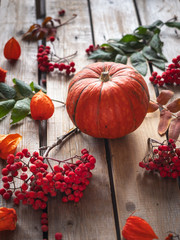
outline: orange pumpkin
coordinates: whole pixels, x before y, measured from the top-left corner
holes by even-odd
[[[149,94],[147,86],[142,76],[131,67],[129,66],[112,62],[98,62],[89,65],[84,68],[74,76],[69,85],[68,94],[66,104],[67,111],[74,124],[83,132],[91,136],[99,138],[118,138],[124,136],[138,128],[144,119],[147,112],[149,100]]]
[[[16,60],[20,57],[21,53],[21,48],[17,40],[13,37],[5,44],[4,51],[4,55],[6,59],[11,60]]]

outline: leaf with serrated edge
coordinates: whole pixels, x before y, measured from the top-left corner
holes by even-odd
[[[10,123],[12,124],[16,123],[25,118],[30,112],[30,101],[32,101],[28,98],[23,98],[25,99],[19,100],[17,101],[12,111],[11,118],[12,122]]]
[[[132,54],[130,58],[131,59],[131,63],[136,70],[141,74],[144,76],[146,75],[147,71],[147,64],[146,60],[140,52],[138,52],[133,54]]]
[[[173,139],[173,140],[177,141],[180,134],[180,111],[178,114],[177,112],[177,117],[171,121],[169,128],[169,131],[168,132],[169,138]]]
[[[0,83],[0,96],[1,94],[2,98],[7,99],[11,99],[15,98],[16,94],[16,92],[14,88],[9,86],[8,85],[4,83]]]
[[[174,94],[175,93],[169,90],[162,90],[160,94],[159,95],[156,100],[157,100],[157,102],[161,105],[166,105],[171,98],[172,98]]]
[[[180,111],[180,98],[179,98],[175,100],[174,101],[167,105],[167,109],[172,112],[175,113],[179,111]]]
[[[10,100],[2,101],[0,103],[0,119],[6,116],[13,108],[15,104],[15,100],[11,99],[8,99]]]
[[[33,94],[32,90],[30,86],[24,82],[15,78],[14,77],[13,82],[16,86],[17,91],[22,95],[20,96],[27,97],[32,97],[33,95]]]
[[[159,105],[158,104],[153,102],[150,100],[149,103],[147,113],[151,113],[156,111],[159,107]]]
[[[162,111],[161,109],[160,115],[160,119],[158,127],[158,132],[160,136],[161,134],[161,136],[165,134],[168,128],[172,118],[172,114],[171,112],[164,109]]]

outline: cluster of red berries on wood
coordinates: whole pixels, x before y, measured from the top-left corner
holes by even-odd
[[[175,143],[173,139],[169,139],[168,141],[164,141],[163,143],[160,143],[154,140],[150,139],[150,148],[151,148],[149,153],[139,164],[140,167],[144,168],[149,171],[152,171],[159,172],[161,177],[165,177],[176,178],[180,176],[180,148],[177,148]]]
[[[2,176],[3,188],[0,189],[0,193],[5,200],[7,200],[14,196],[14,204],[19,205],[21,201],[24,205],[32,205],[33,209],[45,209],[47,206],[48,196],[56,197],[58,190],[63,194],[62,201],[65,202],[71,201],[75,202],[79,202],[83,195],[83,192],[89,184],[89,180],[92,176],[91,170],[94,169],[96,160],[85,148],[81,150],[82,156],[75,156],[68,159],[62,161],[52,158],[44,158],[37,153],[39,152],[35,152],[31,155],[27,149],[23,149],[23,150],[15,155],[11,154],[7,156],[7,163],[6,167],[2,169]],[[52,167],[49,160],[57,162],[57,164]],[[16,186],[18,182],[14,180],[19,178],[20,186]],[[48,166],[52,170],[48,171]],[[45,159],[48,161],[45,164]]]
[[[163,75],[158,75],[158,73],[157,72],[153,72],[151,77],[148,79],[155,85],[163,86],[164,84],[173,85],[173,84],[180,85],[180,55],[176,56],[178,57],[172,59],[172,63],[168,65],[167,69],[161,74]]]
[[[60,72],[65,72],[67,76],[68,75],[75,72],[76,71],[75,66],[75,62],[73,61],[69,62],[68,59],[69,58],[73,57],[76,53],[73,54],[65,58],[61,58],[56,55],[54,51],[51,51],[51,47],[49,46],[40,45],[38,49],[37,59],[38,63],[38,69],[42,72],[48,73],[53,71],[56,70]],[[51,43],[52,42],[55,40],[54,36],[51,36],[50,39]]]
[[[89,55],[93,52],[99,48],[100,48],[99,45],[94,46],[92,43],[90,46],[89,44],[89,47],[85,50],[88,55]]]

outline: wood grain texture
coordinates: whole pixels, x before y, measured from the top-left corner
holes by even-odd
[[[145,155],[147,147],[147,140],[149,136],[162,142],[164,138],[161,138],[157,133],[159,114],[157,111],[155,113],[147,115],[142,125],[134,132],[120,139],[113,140],[109,141],[111,153],[113,174],[120,227],[121,231],[127,218],[135,211],[134,215],[141,217],[148,221],[155,230],[160,239],[164,239],[168,229],[178,233],[180,232],[178,221],[179,217],[179,203],[180,197],[176,182],[176,180],[168,179],[161,179],[158,175],[145,173],[143,169],[139,168],[138,163],[142,160]],[[102,36],[106,36],[104,39],[114,38],[125,33],[131,33],[138,25],[137,19],[134,7],[133,2],[128,1],[121,3],[121,1],[99,1],[98,2],[91,1],[95,42],[100,44],[104,42]],[[170,5],[162,1],[145,1],[137,1],[140,12],[140,17],[142,16],[149,21],[142,20],[142,24],[150,24],[156,17],[160,18],[161,12],[164,12],[164,16],[167,16],[167,12],[177,4],[177,1],[173,1]],[[145,77],[150,93],[151,99],[156,97],[152,86],[149,82],[149,74]],[[176,57],[177,50],[173,50],[170,46],[165,48],[169,50],[169,58],[170,60],[174,51]],[[117,15],[121,18],[117,23],[114,19]],[[177,39],[175,42],[171,40],[171,47],[174,43],[178,47]],[[104,11],[101,11],[101,5],[106,6]],[[164,39],[167,45],[168,40]],[[166,20],[171,17],[168,16]],[[102,24],[105,22],[106,18],[106,24]]]
[[[1,24],[0,47],[0,67],[8,71],[6,79],[6,84],[13,86],[12,79],[15,78],[22,80],[28,83],[32,81],[36,82],[38,81],[37,66],[36,61],[37,47],[37,43],[29,43],[21,41],[22,33],[28,30],[29,26],[36,22],[35,9],[35,5],[34,1],[27,1],[29,0],[21,1],[11,1],[2,0],[0,3],[0,20]],[[42,235],[40,221],[40,212],[34,211],[32,207],[24,206],[15,207],[11,201],[5,202],[0,196],[0,206],[13,207],[17,210],[18,221],[17,226],[15,231],[11,232],[0,232],[0,239],[2,240],[13,239],[11,240],[20,239],[41,239]],[[10,127],[10,114],[7,117],[0,121],[0,134],[19,133],[23,138],[17,149],[17,151],[27,148],[31,151],[38,150],[39,146],[39,130],[38,123],[34,121],[30,118],[25,119],[20,123],[16,125]],[[13,36],[19,41],[21,48],[21,55],[19,60],[13,64],[12,64],[4,58],[3,51],[5,43]],[[1,159],[0,164],[0,169],[5,166]],[[17,185],[20,185],[21,181],[17,180]],[[0,180],[0,187],[2,187],[2,183]]]
[[[61,160],[62,160],[80,153],[81,148],[87,148],[97,159],[96,167],[93,171],[93,177],[90,182],[90,184],[85,191],[83,197],[78,204],[70,203],[61,203],[61,196],[58,196],[58,198],[49,200],[48,208],[49,222],[49,239],[53,239],[55,233],[58,231],[62,232],[64,239],[81,240],[103,240],[116,239],[116,236],[112,206],[110,189],[105,155],[104,142],[102,139],[95,139],[81,133],[68,140],[60,150],[58,147],[49,154]],[[90,62],[87,58],[85,50],[92,42],[90,25],[87,1],[69,1],[46,1],[47,15],[57,17],[58,11],[61,7],[66,10],[66,15],[62,18],[62,22],[71,17],[73,13],[77,13],[77,18],[70,23],[58,29],[57,37],[60,39],[54,42],[57,53],[61,57],[69,55],[78,50],[77,56],[73,60],[75,61],[77,71],[78,71]],[[55,112],[52,118],[48,120],[47,133],[48,145],[52,144],[56,139],[58,137],[66,133],[69,129],[73,127],[72,123],[69,118],[64,107],[56,103],[55,106]],[[66,77],[62,74],[54,73],[48,75],[47,84],[48,95],[58,100],[66,101],[68,85],[71,77]]]

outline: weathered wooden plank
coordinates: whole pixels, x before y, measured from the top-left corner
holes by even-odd
[[[0,16],[1,28],[0,43],[1,41],[0,50],[0,67],[8,71],[6,81],[7,84],[12,85],[12,79],[15,77],[28,83],[32,81],[36,82],[38,81],[37,66],[36,61],[37,47],[37,43],[31,43],[29,44],[22,41],[21,38],[22,32],[27,31],[30,25],[36,22],[35,5],[34,1],[10,1],[2,0],[0,3]],[[10,207],[14,207],[17,211],[18,221],[16,230],[11,232],[9,231],[4,232],[0,232],[0,240],[11,239],[41,239],[42,235],[40,221],[40,213],[32,209],[32,207],[24,206],[15,207],[11,201],[5,202],[0,196],[0,206]],[[14,126],[10,127],[10,115],[0,122],[0,134],[18,133],[22,135],[22,141],[19,145],[17,151],[27,147],[31,152],[39,149],[39,127],[37,123],[29,118],[25,119],[21,123]],[[6,42],[13,36],[18,40],[21,46],[22,53],[20,58],[15,64],[11,64],[4,58],[3,53],[3,49]],[[0,162],[0,169],[5,166],[2,160]],[[0,185],[2,188],[2,183],[0,180]],[[21,180],[16,182],[20,184]]]
[[[149,222],[155,230],[160,239],[164,239],[168,229],[179,233],[178,218],[179,204],[179,193],[177,187],[176,180],[168,179],[161,179],[158,175],[148,174],[138,167],[138,163],[142,160],[145,155],[147,147],[147,141],[148,137],[154,138],[160,141],[163,139],[157,133],[157,128],[159,116],[159,112],[147,115],[142,125],[134,132],[120,139],[113,140],[109,141],[112,161],[112,166],[117,204],[119,220],[121,230],[124,225],[126,220],[130,214],[135,211],[134,215],[140,216]],[[103,1],[91,1],[95,43],[100,44],[111,38],[117,38],[126,33],[131,33],[138,25],[137,19],[133,3],[133,1]],[[175,0],[170,5],[166,2],[148,1],[137,1],[141,14],[146,21],[142,21],[143,24],[150,24],[154,18],[154,20],[159,19],[162,12],[164,12],[164,16],[167,16],[166,19],[173,17],[174,13],[169,16],[165,15],[169,9],[176,9],[172,7],[178,4]],[[147,75],[146,80],[150,93],[151,99],[156,97],[153,88],[148,79],[150,75]],[[169,43],[169,52],[174,55],[176,50],[171,51],[173,42]],[[104,7],[102,12],[102,6]],[[178,9],[175,13],[178,13]]]
[[[106,239],[116,239],[116,236],[112,206],[110,189],[104,145],[104,141],[99,139],[95,139],[83,134],[78,134],[66,142],[61,149],[58,148],[50,154],[61,160],[80,153],[80,150],[85,147],[97,158],[97,162],[96,167],[93,171],[94,175],[82,198],[78,204],[68,203],[61,203],[61,198],[50,200],[48,205],[49,225],[49,239],[53,239],[55,232],[60,231],[66,239],[80,240],[81,239],[99,239],[97,240]],[[47,11],[47,15],[54,17],[57,17],[59,8],[62,8],[66,10],[66,15],[62,18],[62,22],[71,17],[74,12],[78,15],[74,21],[65,26],[61,27],[58,31],[57,36],[59,40],[54,42],[58,56],[66,56],[78,50],[78,54],[74,59],[78,71],[87,64],[91,62],[87,60],[85,50],[92,42],[91,32],[87,2],[85,1],[46,1]],[[73,126],[68,117],[65,108],[57,103],[56,104],[54,116],[48,120],[47,130],[48,132],[48,145],[53,143],[57,137],[65,133]],[[48,75],[47,86],[48,95],[53,98],[65,101],[66,99],[69,80],[71,79],[61,74],[53,73]]]
[[[150,174],[144,174],[143,170],[139,168],[138,164],[143,158],[146,152],[148,136],[149,137],[162,141],[162,138],[157,133],[157,128],[159,113],[155,113],[151,115],[147,115],[142,125],[134,132],[120,139],[109,141],[111,153],[113,174],[120,227],[122,229],[128,216],[134,211],[136,215],[145,219],[150,223],[157,233],[160,239],[163,239],[167,231],[167,226],[171,231],[179,232],[179,227],[177,223],[179,206],[178,207],[179,198],[179,194],[177,189],[176,180],[166,179],[161,179],[159,176]],[[121,4],[120,1],[99,1],[95,3],[91,1],[95,40],[96,44],[104,42],[103,35],[105,33],[105,39],[115,38],[124,33],[131,33],[138,25],[133,2],[127,1]],[[143,24],[150,24],[157,14],[157,1],[141,1],[141,5],[140,8],[145,19],[149,16],[149,21],[144,21]],[[147,81],[151,97],[155,97],[153,89],[151,85],[148,81],[148,75],[145,79]],[[164,7],[169,9],[169,5],[161,2],[161,10],[162,12]],[[107,10],[101,11],[101,5],[105,6]],[[115,21],[118,15],[122,17],[119,21]],[[154,18],[152,18],[152,11],[154,11]],[[143,11],[145,7],[147,11]],[[106,24],[101,24],[106,21]]]

